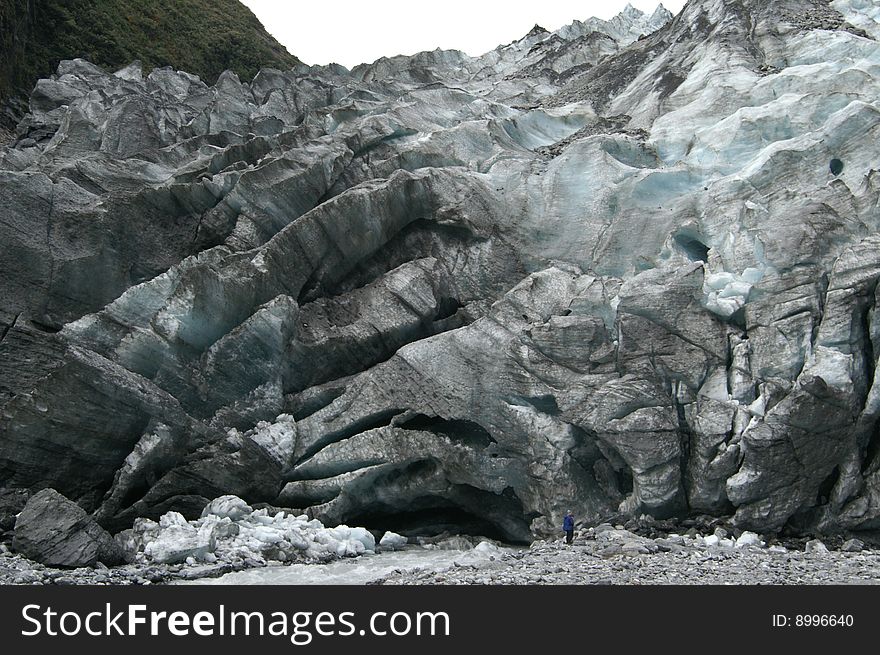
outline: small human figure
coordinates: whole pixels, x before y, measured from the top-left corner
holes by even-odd
[[[566,535],[566,544],[572,544],[573,540],[574,530],[574,519],[571,510],[567,510],[564,518],[563,525],[563,530]]]

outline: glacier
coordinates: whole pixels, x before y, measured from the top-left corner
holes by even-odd
[[[880,137],[880,14],[871,0],[690,0],[678,15],[628,9],[611,21],[577,21],[553,33],[541,28],[479,57],[439,50],[358,65],[264,69],[249,83],[227,72],[212,86],[186,72],[130,66],[110,74],[82,60],[62,61],[56,75],[37,84],[14,142],[0,148],[0,407],[0,487],[59,490],[114,532],[174,512],[194,520],[212,498],[232,494],[331,525],[355,525],[412,536],[458,531],[522,543],[557,530],[566,508],[589,523],[615,516],[729,515],[743,531],[833,532],[880,529],[880,324],[875,315],[880,274],[880,177],[875,144]]]

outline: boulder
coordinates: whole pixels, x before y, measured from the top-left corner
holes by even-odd
[[[49,566],[62,567],[74,567],[91,566],[99,562],[108,565],[117,565],[124,561],[122,550],[109,533],[100,526],[80,507],[53,489],[44,489],[30,498],[16,520],[13,544],[14,549],[25,557]]]
[[[829,551],[827,547],[820,539],[814,539],[807,542],[805,546],[805,552],[813,554],[822,555],[827,554]]]
[[[844,542],[840,549],[843,552],[848,552],[853,553],[860,552],[865,549],[865,544],[860,540],[856,538],[848,540]]]

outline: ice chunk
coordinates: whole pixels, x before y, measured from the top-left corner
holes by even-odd
[[[291,543],[292,547],[298,550],[305,551],[310,547],[311,543],[300,531],[293,530],[286,532],[286,539]]]
[[[253,509],[239,497],[232,495],[227,495],[214,499],[203,509],[202,516],[214,515],[221,518],[227,517],[234,521],[238,520],[251,513]]]
[[[252,531],[252,536],[259,541],[268,544],[274,544],[283,541],[285,538],[284,534],[274,529],[267,527],[261,526]]]
[[[735,313],[745,304],[743,298],[738,296],[725,298],[720,297],[716,291],[707,295],[704,302],[705,307],[710,311],[725,318],[732,316]]]
[[[218,537],[224,532],[220,525],[219,519],[212,516],[200,526],[198,530],[197,537],[199,547],[207,553],[215,550]]]
[[[763,276],[763,272],[759,269],[751,267],[745,269],[741,275],[725,271],[711,273],[707,273],[704,279],[703,288],[704,297],[703,304],[708,310],[724,318],[730,317],[745,305],[752,288]]]
[[[146,545],[144,552],[147,557],[157,562],[169,564],[184,562],[188,557],[199,557],[209,552],[208,545],[200,545],[199,535],[196,529],[187,524],[183,526],[179,525],[172,525],[162,530],[157,538]]]
[[[347,540],[356,541],[362,544],[365,550],[375,551],[376,542],[374,537],[369,531],[362,527],[357,527],[353,528],[348,528]]]
[[[391,551],[403,548],[408,542],[407,538],[394,532],[387,531],[381,538],[379,542],[380,548],[384,551]]]
[[[227,517],[218,520],[215,525],[215,533],[218,538],[230,538],[238,535],[240,531],[240,526]]]
[[[247,432],[244,436],[261,446],[279,464],[284,465],[293,451],[295,445],[297,432],[295,419],[291,416],[286,414],[281,414],[276,419],[276,423],[259,422],[255,429]]]
[[[174,526],[187,526],[188,523],[184,517],[179,512],[171,511],[163,515],[160,519],[159,524],[160,528],[168,528]]]
[[[480,553],[491,555],[499,554],[501,550],[498,546],[493,543],[486,541],[481,541],[473,550]]]
[[[719,298],[725,298],[742,297],[743,299],[748,296],[752,285],[741,281],[732,281],[723,289],[719,293]]]
[[[735,278],[733,274],[728,272],[721,272],[707,275],[705,279],[705,286],[712,290],[719,291],[723,289],[728,285],[735,281]]]
[[[756,533],[748,531],[744,531],[737,539],[735,543],[735,548],[754,547],[762,547],[764,544]]]
[[[361,555],[365,553],[366,549],[364,545],[361,541],[351,540],[346,541],[346,556],[356,556]]]

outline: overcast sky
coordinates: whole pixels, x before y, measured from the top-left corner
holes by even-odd
[[[478,55],[523,36],[536,24],[554,30],[577,19],[584,20],[592,16],[609,19],[626,6],[628,0],[443,0],[436,2],[412,0],[336,0],[327,3],[310,0],[243,0],[277,39],[293,54],[308,64],[339,63],[349,67],[385,56],[414,53],[437,48],[458,49],[472,55]],[[656,8],[659,0],[630,0],[634,7],[649,13]],[[664,6],[675,14],[682,8],[685,0],[663,0]]]

